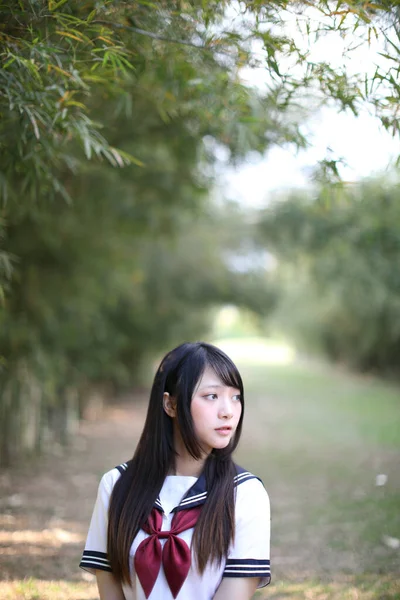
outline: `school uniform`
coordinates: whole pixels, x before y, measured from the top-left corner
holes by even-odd
[[[197,570],[194,558],[190,559],[190,547],[197,515],[207,498],[207,493],[204,474],[198,478],[187,476],[167,476],[144,530],[140,530],[135,538],[130,551],[130,561],[132,586],[122,585],[126,600],[202,600],[212,600],[223,577],[260,577],[258,588],[270,583],[270,509],[268,496],[261,481],[257,477],[237,466],[235,513],[235,539],[229,550],[227,558],[219,565],[209,563],[201,576]],[[105,474],[101,480],[80,567],[93,573],[98,569],[112,572],[107,557],[107,533],[109,500],[114,485],[128,465],[124,463]],[[176,575],[174,562],[179,563],[184,572]],[[183,566],[185,552],[189,553],[187,567]],[[161,532],[172,532],[167,536]],[[154,555],[156,559],[149,560]]]

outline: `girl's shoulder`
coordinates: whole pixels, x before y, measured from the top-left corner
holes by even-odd
[[[238,486],[248,481],[253,480],[257,480],[262,483],[261,479],[246,469],[235,463],[234,465],[236,473],[235,477],[234,478],[235,485]]]
[[[256,475],[244,468],[236,464],[235,465],[236,474],[234,477],[235,486],[237,487],[241,486],[246,483],[246,488],[258,488],[262,487],[264,489],[264,485],[261,479]],[[251,484],[248,482],[252,482]]]
[[[116,482],[120,477],[127,469],[131,461],[127,461],[116,466],[110,470],[103,474],[100,483],[100,487],[106,488],[110,492],[114,486]]]
[[[237,489],[236,494],[237,500],[244,504],[255,505],[259,503],[269,503],[269,499],[268,494],[261,479],[256,475],[250,472],[244,468],[236,464],[235,463],[236,474],[234,478],[235,486]]]

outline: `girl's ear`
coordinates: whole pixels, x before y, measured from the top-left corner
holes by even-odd
[[[169,416],[172,418],[176,418],[176,401],[169,393],[165,392],[163,395],[163,406],[164,410],[167,414]]]

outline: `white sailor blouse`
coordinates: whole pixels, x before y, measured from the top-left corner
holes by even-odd
[[[126,600],[204,600],[212,600],[223,577],[260,577],[258,588],[267,585],[270,581],[270,508],[268,495],[260,479],[238,466],[235,478],[236,493],[235,512],[235,538],[229,550],[227,558],[219,565],[210,563],[202,575],[196,570],[195,561],[190,561],[190,547],[198,512],[206,500],[207,494],[204,474],[198,478],[185,476],[167,476],[148,520],[135,538],[130,551],[130,562],[132,586],[122,585]],[[127,467],[126,462],[103,475],[100,483],[80,567],[93,573],[98,569],[112,572],[107,557],[108,506],[113,486]],[[184,551],[189,553],[188,565],[180,580],[170,574],[168,560],[176,555],[184,561]],[[154,552],[156,560],[146,561],[146,552]]]

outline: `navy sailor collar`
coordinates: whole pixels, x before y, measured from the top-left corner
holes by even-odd
[[[205,503],[207,497],[206,480],[203,472],[193,485],[187,492],[182,499],[179,505],[172,510],[172,512],[176,512],[187,509],[199,506]],[[235,487],[251,479],[260,479],[235,463],[236,474],[234,478]],[[122,474],[128,467],[128,463],[123,463],[115,468]],[[153,507],[160,511],[164,512],[159,498],[158,496]]]

